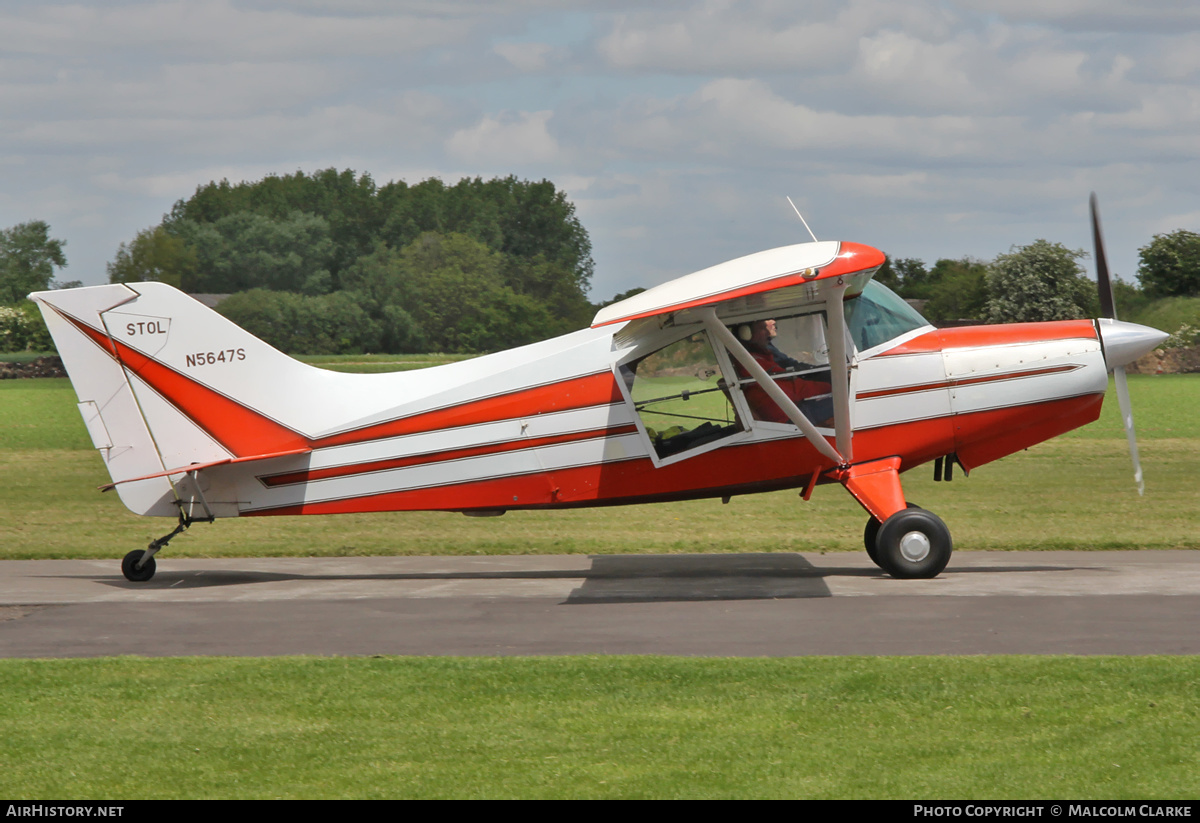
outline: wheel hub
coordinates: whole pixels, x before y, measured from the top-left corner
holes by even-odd
[[[930,538],[921,531],[909,531],[900,540],[899,546],[902,556],[909,562],[919,562],[923,560],[929,555],[931,548]]]

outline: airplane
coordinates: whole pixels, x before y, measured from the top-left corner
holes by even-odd
[[[1116,320],[1094,195],[1092,217],[1104,318],[936,329],[906,302],[872,278],[886,259],[876,248],[852,242],[815,241],[758,252],[681,277],[601,309],[587,329],[518,348],[423,370],[384,374],[343,374],[293,360],[175,288],[153,281],[34,293],[75,390],[89,434],[123,503],[136,514],[176,518],[175,530],[124,556],[121,572],[132,582],[152,579],[158,552],[194,522],[236,517],[437,510],[492,517],[512,510],[573,508],[742,495],[797,487],[808,501],[817,485],[841,483],[868,514],[863,543],[872,562],[894,578],[933,578],[944,570],[954,550],[949,529],[937,515],[905,502],[900,474],[933,461],[936,479],[952,479],[955,464],[965,472],[1095,420],[1113,370],[1131,445],[1136,450],[1123,367],[1166,339],[1159,330]]]

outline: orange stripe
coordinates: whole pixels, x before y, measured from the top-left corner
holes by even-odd
[[[126,345],[67,315],[63,315],[95,343],[112,354],[172,405],[188,417],[229,451],[238,457],[308,448],[311,444],[304,436],[191,379]]]
[[[715,496],[730,488],[758,491],[804,484],[816,464],[824,471],[832,466],[802,436],[791,440],[752,444],[713,451],[682,462],[658,468],[646,457],[444,485],[394,491],[240,512],[244,516],[253,516],[431,510],[456,511],[478,509],[509,509],[583,506]],[[807,467],[804,477],[793,483],[793,475],[799,467]]]
[[[623,400],[612,371],[604,372],[511,392],[369,426],[355,430],[322,438],[314,442],[314,447],[319,448],[510,419],[616,403]]]
[[[857,393],[856,398],[861,400],[900,395],[926,391],[946,389],[958,386],[964,386],[1003,381],[1076,370],[1082,366],[1076,365],[1061,366],[1012,372],[972,378],[956,378],[924,384]]]
[[[823,473],[834,467],[801,436],[786,440],[730,446],[657,469],[647,457],[541,472],[255,510],[242,510],[242,516],[261,516],[396,511],[549,508],[607,505],[722,496],[804,486],[815,471]],[[1103,396],[1098,394],[1003,409],[920,420],[855,433],[856,463],[897,455],[897,443],[903,443],[901,472],[956,450],[962,464],[969,469],[1096,419]],[[823,474],[817,484],[835,482]]]
[[[151,358],[68,315],[58,312],[93,341],[137,374],[157,392],[227,449],[239,457],[300,448],[318,448],[356,443],[396,436],[616,403],[623,400],[612,372],[606,371],[545,385],[522,389],[312,440]]]
[[[921,335],[879,355],[883,357],[908,354],[929,353],[956,348],[972,348],[1041,342],[1065,339],[1096,339],[1095,325],[1089,320],[1068,320],[1030,323],[972,326],[941,329]]]
[[[615,428],[540,437],[481,446],[462,448],[369,462],[263,476],[258,479],[268,487],[276,487],[332,478],[351,476],[386,470],[508,452],[610,436],[617,436],[635,432],[637,427],[631,424]]]

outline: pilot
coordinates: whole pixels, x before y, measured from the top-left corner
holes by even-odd
[[[740,326],[737,331],[739,338],[744,341],[747,350],[768,375],[782,374],[795,368],[813,368],[778,351],[771,342],[775,325],[775,320],[759,320]],[[831,383],[797,376],[775,379],[776,385],[812,419],[814,415],[802,405],[801,401],[831,392]],[[743,392],[756,420],[786,423],[790,421],[782,409],[770,398],[762,387],[756,383],[743,385]],[[826,414],[824,408],[818,415],[819,425],[826,425],[832,410],[831,405]],[[746,378],[751,375],[739,364],[735,362],[739,378]]]
[[[767,349],[776,362],[786,370],[793,371],[816,368],[810,364],[806,364],[791,357],[776,347],[774,341],[778,334],[776,319],[769,319],[765,321],[768,336]]]

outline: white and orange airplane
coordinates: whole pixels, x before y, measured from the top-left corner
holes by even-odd
[[[800,487],[806,500],[817,484],[842,483],[869,514],[864,543],[875,564],[897,578],[938,576],[951,557],[952,538],[941,518],[905,502],[899,474],[929,461],[949,479],[956,463],[966,471],[1093,421],[1099,414],[1109,371],[1116,370],[1124,404],[1123,368],[1166,338],[1160,331],[1114,320],[1110,295],[1103,319],[937,329],[872,277],[886,258],[865,244],[814,241],[753,254],[679,278],[600,310],[589,329],[515,349],[419,371],[370,375],[337,373],[298,363],[169,285],[150,282],[34,293],[78,396],[80,411],[123,503],[136,514],[177,518],[176,530],[125,556],[121,570],[133,582],[152,578],[156,552],[193,523],[222,517],[443,510],[485,517],[519,509],[551,509],[721,497]],[[1101,292],[1110,287],[1095,217]]]

